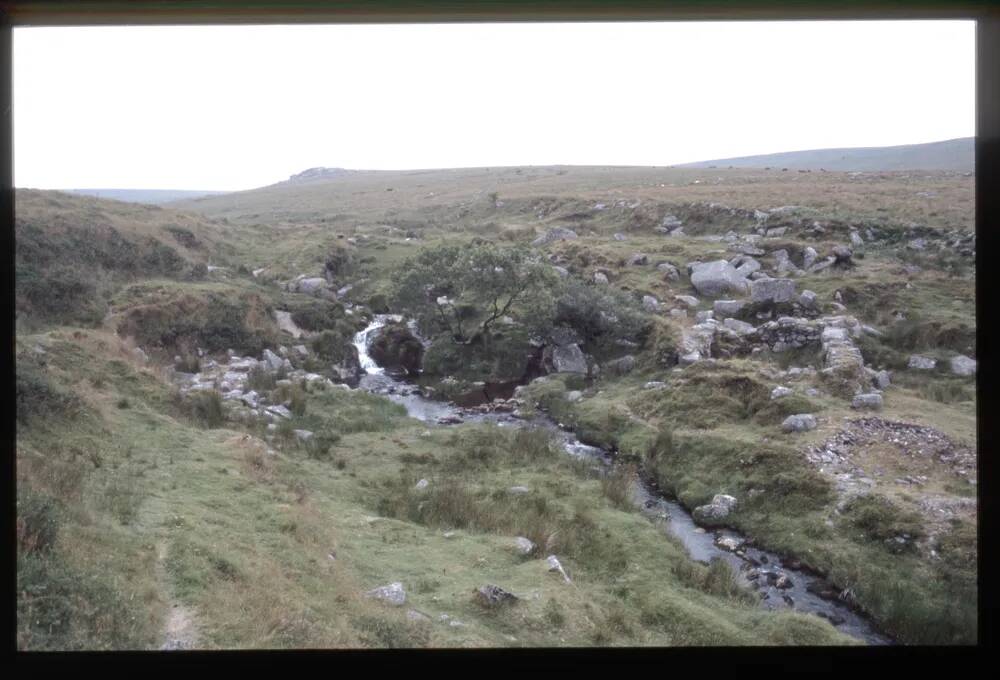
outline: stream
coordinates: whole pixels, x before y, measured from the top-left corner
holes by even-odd
[[[668,498],[649,481],[640,476],[633,491],[633,497],[640,512],[651,520],[662,522],[664,529],[679,539],[693,559],[706,564],[715,558],[722,559],[732,567],[740,583],[757,591],[761,597],[760,606],[770,610],[790,609],[820,616],[828,620],[841,631],[870,645],[894,644],[892,640],[876,630],[868,620],[831,593],[833,589],[825,580],[772,553],[757,548],[739,534],[728,529],[714,530],[699,527],[690,514],[679,502]],[[364,373],[358,388],[384,396],[404,406],[411,417],[430,423],[491,422],[504,427],[539,427],[550,431],[568,455],[597,462],[598,469],[606,471],[616,464],[614,452],[585,444],[546,416],[538,415],[530,419],[517,418],[507,413],[486,413],[472,412],[448,402],[432,400],[422,395],[418,386],[390,377],[368,355],[368,345],[373,334],[387,322],[403,320],[400,315],[377,315],[365,329],[356,334],[354,341]]]

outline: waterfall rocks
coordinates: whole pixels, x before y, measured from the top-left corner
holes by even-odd
[[[381,367],[387,369],[399,369],[412,376],[417,375],[420,371],[424,350],[423,344],[414,335],[407,325],[402,323],[391,323],[383,326],[374,332],[368,347],[368,351],[373,360]]]

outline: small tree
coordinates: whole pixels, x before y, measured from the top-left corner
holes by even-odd
[[[395,286],[394,296],[399,307],[415,317],[422,330],[433,333],[448,332],[456,342],[468,343],[478,339],[488,343],[494,325],[505,316],[515,317],[530,328],[542,327],[554,314],[554,292],[558,285],[558,279],[550,266],[524,247],[502,247],[491,243],[479,241],[467,246],[445,244],[425,250],[403,265]]]

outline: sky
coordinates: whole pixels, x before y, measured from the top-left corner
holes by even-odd
[[[920,143],[975,135],[975,23],[971,21],[845,22],[699,22],[516,24],[225,26],[14,28],[13,40],[14,186],[46,189],[107,188],[242,190],[275,183],[307,168],[402,169],[528,165],[668,165],[721,158],[807,149]]]

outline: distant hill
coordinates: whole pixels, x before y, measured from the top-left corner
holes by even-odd
[[[881,147],[825,149],[798,151],[704,161],[680,165],[676,167],[703,168],[711,166],[746,168],[769,167],[779,168],[838,171],[883,171],[924,170],[966,172],[974,172],[974,137],[921,144]]]
[[[66,193],[84,195],[133,203],[154,204],[161,204],[177,200],[192,199],[207,196],[224,194],[229,192],[215,191],[181,190],[116,189],[66,189]]]

